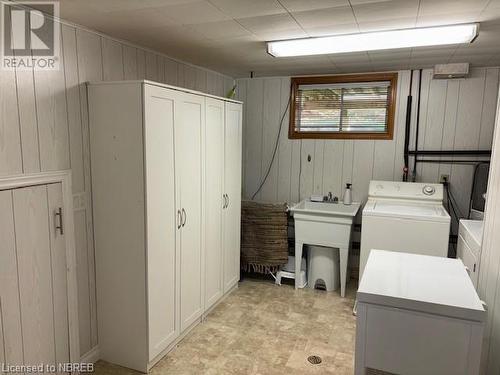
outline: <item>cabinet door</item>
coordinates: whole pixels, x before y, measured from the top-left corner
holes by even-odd
[[[205,146],[205,158],[204,162],[205,168],[205,231],[205,284],[204,288],[205,294],[205,310],[211,307],[223,294],[223,275],[222,271],[223,267],[222,256],[223,249],[222,234],[222,215],[224,203],[223,195],[224,149],[224,101],[208,98],[206,98],[206,107]]]
[[[230,103],[225,103],[225,171],[224,175],[225,183],[225,192],[228,198],[228,203],[225,210],[224,221],[224,293],[231,288],[239,281],[240,275],[240,247],[241,215],[241,187],[242,127],[241,123],[242,107],[240,104]]]
[[[60,183],[15,189],[0,192],[0,231],[2,242],[0,249],[0,327],[2,346],[2,356],[5,363],[30,365],[66,363],[70,361],[66,249],[64,235],[55,227],[61,220],[54,215],[63,207],[62,188]]]
[[[177,92],[153,86],[145,86],[144,139],[145,143],[146,203],[147,233],[148,291],[149,356],[150,360],[162,352],[178,335],[179,330],[176,321],[176,219],[174,165],[174,139],[175,105],[178,98]]]
[[[178,117],[175,124],[176,164],[177,190],[179,199],[178,207],[182,212],[182,222],[180,242],[180,252],[179,256],[180,262],[180,327],[182,331],[198,319],[202,311],[202,291],[201,287],[202,273],[202,248],[201,244],[202,216],[202,129],[205,118],[205,97],[184,93],[180,93],[180,98],[177,109]]]

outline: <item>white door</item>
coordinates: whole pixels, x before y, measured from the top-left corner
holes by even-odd
[[[205,97],[184,93],[180,93],[180,98],[177,109],[178,117],[175,124],[176,154],[176,171],[178,203],[177,208],[181,210],[182,224],[180,230],[180,251],[179,255],[180,263],[180,326],[181,332],[191,325],[202,314],[202,291],[201,287],[202,273],[202,250],[201,241],[202,219],[202,129],[205,118]]]
[[[205,240],[205,310],[211,307],[223,295],[223,263],[222,259],[223,245],[222,231],[223,209],[225,202],[223,197],[224,147],[224,102],[221,100],[206,98],[205,151],[205,158],[204,162],[205,168]]]
[[[149,359],[151,360],[161,353],[178,335],[179,331],[176,318],[176,221],[174,163],[174,140],[175,104],[178,99],[178,92],[146,84],[145,89],[145,116],[144,126],[146,189],[146,196],[148,283],[148,289]]]
[[[228,291],[239,281],[240,275],[240,243],[241,221],[241,185],[242,127],[241,123],[242,108],[241,104],[225,103],[225,170],[224,174],[225,184],[225,192],[227,199],[224,218],[224,292]]]
[[[30,365],[68,363],[70,359],[68,309],[68,295],[66,249],[64,228],[57,228],[62,222],[63,199],[61,183],[50,184],[0,191],[0,238],[2,239],[0,247],[0,356],[1,363]]]

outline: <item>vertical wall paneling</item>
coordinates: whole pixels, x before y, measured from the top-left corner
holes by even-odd
[[[22,161],[21,142],[20,135],[18,106],[16,94],[16,79],[14,71],[1,70],[0,73],[0,153],[0,175],[18,174],[23,172]]]
[[[197,69],[196,71],[196,75],[195,90],[205,92],[207,92],[207,72],[202,70]]]
[[[165,74],[165,58],[162,56],[157,56],[157,71],[158,69],[157,77],[158,81],[162,83],[166,83]]]
[[[188,65],[184,65],[184,87],[195,90],[196,86],[196,71],[192,66]]]
[[[62,49],[64,56],[64,62],[65,82],[67,105],[67,117],[69,133],[70,151],[70,162],[72,173],[72,188],[74,193],[85,192],[85,179],[84,164],[83,141],[81,112],[80,101],[80,92],[78,70],[76,33],[75,29],[66,25],[62,25]]]
[[[207,93],[214,95],[218,95],[216,93],[216,74],[211,72],[207,72],[206,87],[207,85]]]
[[[145,79],[147,78],[146,69],[146,58],[145,51],[141,50],[142,49],[138,49],[136,50],[137,54],[137,73],[138,79]]]
[[[264,178],[271,162],[278,135],[279,127],[281,103],[281,78],[276,78],[263,81],[263,100],[262,123],[262,151],[261,164],[260,168],[262,172],[261,179]],[[272,165],[266,182],[262,188],[260,195],[261,199],[265,201],[275,202],[277,200],[278,182],[279,158],[276,158]],[[275,155],[279,155],[277,151]]]
[[[138,79],[138,69],[137,48],[130,46],[124,45],[122,46],[123,58],[123,71],[124,79],[129,80],[133,80]]]
[[[245,129],[247,110],[246,104],[247,100],[247,89],[248,81],[242,81],[238,83],[236,95],[237,95],[237,99],[243,102],[242,117],[242,133],[245,137]],[[215,85],[216,81],[215,79],[216,75],[209,73],[207,77],[212,77],[213,81],[212,84],[210,83],[211,79],[207,80],[208,89],[209,91],[211,86],[215,93]],[[245,167],[241,168],[242,180],[242,187],[241,185],[242,192],[242,196],[246,196],[245,191]],[[246,164],[246,144],[243,140],[242,145],[242,165],[245,166]]]
[[[178,77],[177,64],[178,63],[170,59],[166,59],[165,64],[165,74],[164,72],[165,77],[165,81],[167,84],[176,85],[178,84],[177,77]]]
[[[303,139],[301,142],[300,156],[299,175],[299,186],[300,198],[309,196],[313,194],[314,186],[314,174],[315,152],[315,145],[316,141],[309,139]]]
[[[223,96],[227,95],[226,94],[224,91],[224,78],[222,75],[218,75],[216,81],[216,95]]]
[[[62,68],[64,65],[63,53],[60,58],[61,69],[49,71],[34,70],[36,110],[38,125],[41,171],[70,169],[69,146],[69,138],[64,70]]]
[[[90,180],[90,154],[87,94],[84,83],[88,81],[98,81],[103,79],[101,47],[100,37],[92,33],[77,29],[78,63],[78,71],[80,83],[80,90],[82,121],[82,132],[85,156],[84,160],[85,182],[85,199],[81,205],[82,211],[75,212],[74,218],[77,258],[77,274],[79,305],[84,305],[79,308],[80,312],[84,308],[88,309],[88,316],[84,315],[80,319],[80,343],[81,353],[84,354],[97,345],[97,313],[95,287],[95,274],[93,240],[92,212],[90,196],[91,187]]]
[[[394,154],[393,180],[399,180],[402,178],[404,165],[404,144],[405,132],[406,116],[407,100],[409,92],[410,71],[401,71],[398,76],[398,91],[397,104],[395,116],[396,125],[394,129],[394,145],[395,149]],[[381,167],[379,162],[377,165],[376,173],[379,175]]]
[[[33,70],[16,69],[16,78],[17,96],[19,111],[19,118],[21,141],[23,173],[27,173],[40,172],[40,156],[38,132],[38,127],[36,110],[34,77]]]
[[[353,198],[362,201],[366,199],[369,180],[374,179],[400,180],[402,176],[407,97],[409,91],[410,71],[400,71],[398,79],[398,93],[396,105],[394,137],[391,141],[353,140],[289,140],[286,131],[281,134],[277,158],[262,192],[256,199],[295,202],[314,193],[325,194],[330,191],[341,198],[345,182],[353,183]],[[432,70],[427,69],[422,72],[419,142],[419,150],[490,148],[499,77],[499,68],[474,68],[470,78],[457,80],[432,80]],[[276,116],[272,108],[279,104],[282,109],[289,91],[290,77],[270,78],[237,79],[237,86],[245,85],[244,149],[245,153],[244,169],[245,183],[244,195],[249,198],[260,182],[268,162],[276,121],[267,120]],[[456,196],[462,211],[467,211],[472,175],[472,166],[442,164],[418,164],[417,181],[438,182],[441,174],[450,175],[453,192]],[[414,148],[416,126],[419,73],[415,70],[413,77],[410,149]],[[273,99],[280,94],[281,100]],[[414,164],[410,157],[410,168]]]
[[[102,53],[103,79],[107,81],[124,80],[124,71],[123,66],[124,66],[122,45],[115,41],[105,38],[101,38],[102,48]]]
[[[323,194],[323,181],[324,159],[324,154],[325,140],[316,140],[315,143],[313,161],[314,159],[313,166],[313,194]]]
[[[146,64],[145,68],[146,70],[146,74],[145,79],[151,80],[154,81],[159,81],[158,74],[157,56],[151,52],[150,53],[149,51],[145,53],[145,60]]]
[[[244,142],[246,142],[245,171],[245,193],[247,197],[251,197],[256,191],[261,181],[262,149],[262,135],[263,91],[263,86],[264,80],[260,79],[247,80],[247,86],[246,121],[245,127]]]
[[[185,84],[185,65],[180,63],[178,64],[177,65],[177,85],[183,87],[187,87]]]
[[[427,111],[425,114],[425,127],[423,130],[419,149],[428,150],[435,150],[440,149],[442,141],[444,117],[445,114],[448,80],[431,80],[429,90],[428,101],[426,104]],[[439,172],[439,164],[420,164],[419,169],[419,175],[422,181],[439,181],[438,170]]]
[[[1,297],[0,304],[0,315],[2,327],[2,334],[0,338],[2,341],[3,350],[0,356],[4,357],[4,363],[8,363],[14,365],[20,365],[24,363],[22,333],[20,315],[20,305],[18,289],[18,278],[17,259],[15,237],[12,191],[6,190],[0,192],[0,237],[2,241],[0,255],[0,275],[2,275],[2,281],[0,284],[0,293]]]
[[[288,140],[289,113],[288,106],[289,108],[290,88],[290,78],[280,78],[280,93],[279,120],[283,119],[281,125],[281,129],[277,154],[278,163],[279,167],[277,173],[278,173],[277,180],[277,201],[290,202],[291,179],[292,155],[292,145],[298,141],[290,142]]]

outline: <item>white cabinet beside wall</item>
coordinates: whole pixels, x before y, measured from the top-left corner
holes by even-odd
[[[240,104],[233,103],[207,97],[206,102],[205,170],[206,195],[205,228],[205,307],[209,308],[225,293],[232,289],[239,279],[240,250],[241,186],[242,109]]]
[[[147,81],[125,81],[89,84],[89,98],[93,197],[95,236],[100,358],[114,363],[146,372],[173,347],[182,336],[199,322],[203,314],[237,284],[239,277],[241,182],[241,103],[218,98]]]

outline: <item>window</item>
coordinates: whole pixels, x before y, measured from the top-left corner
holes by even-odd
[[[289,138],[372,139],[392,139],[393,135],[394,114],[397,82],[397,73],[311,77],[300,77],[292,78],[291,85],[291,110],[289,134]]]

